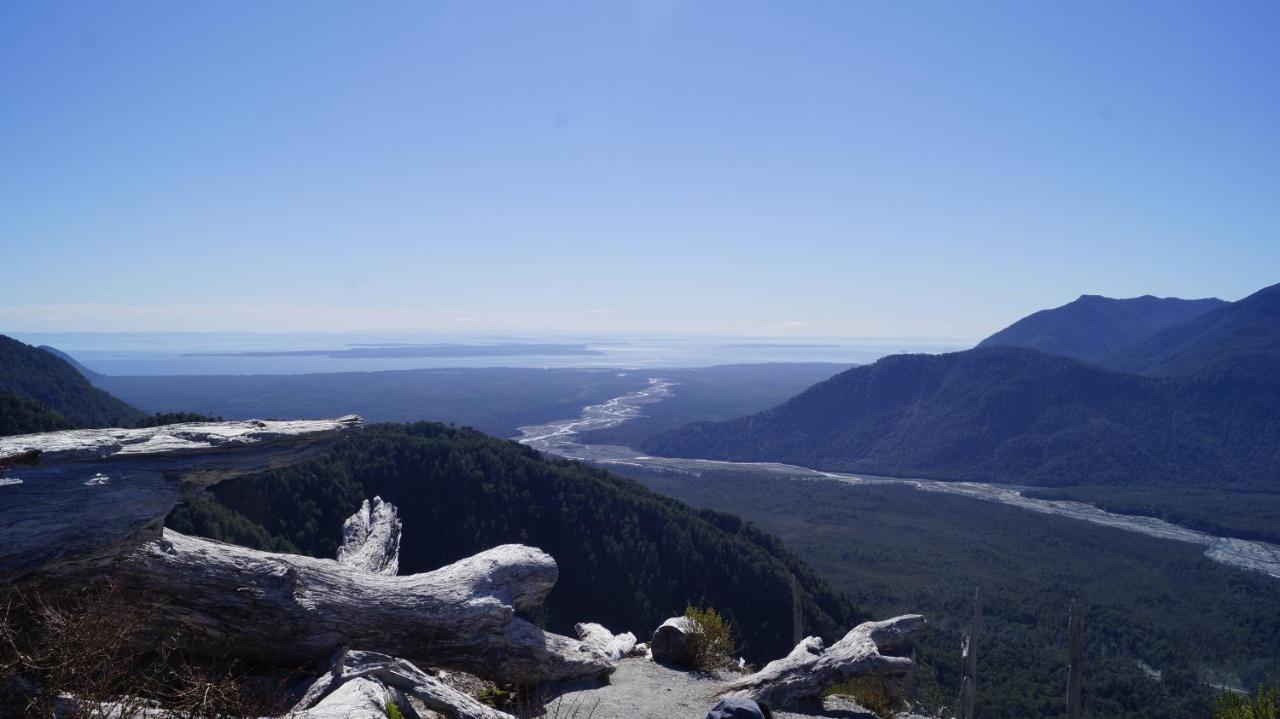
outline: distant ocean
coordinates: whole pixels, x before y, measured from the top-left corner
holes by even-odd
[[[842,338],[820,337],[788,338],[646,336],[642,337],[450,335],[270,333],[16,333],[11,336],[29,344],[51,346],[66,353],[91,370],[108,375],[283,374],[452,367],[594,367],[604,368],[699,367],[723,364],[775,362],[827,362],[849,364],[867,363],[889,354],[910,352],[939,353],[972,347],[971,341],[929,338]]]

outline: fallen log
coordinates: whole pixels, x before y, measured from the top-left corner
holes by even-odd
[[[359,646],[504,681],[534,683],[602,674],[613,669],[608,658],[573,639],[542,631],[515,613],[541,605],[557,578],[555,560],[537,549],[515,545],[501,546],[430,573],[393,577],[398,561],[399,520],[391,506],[376,500],[348,522],[343,562],[258,551],[163,530],[163,519],[183,495],[221,481],[307,459],[362,423],[357,416],[318,421],[193,423],[142,429],[81,430],[1,438],[0,448],[0,582],[27,577],[53,588],[91,583],[109,576],[149,619],[154,636],[179,635],[192,653],[238,657],[297,666],[331,655],[338,646]]]
[[[0,584],[28,575],[77,569],[118,555],[159,536],[165,517],[184,495],[227,479],[291,464],[310,458],[349,431],[361,427],[360,417],[350,416],[330,420],[193,423],[138,429],[77,430],[0,438]]]
[[[694,635],[702,631],[700,626],[690,618],[683,616],[668,619],[654,631],[649,645],[654,662],[679,666],[692,666],[694,659]]]
[[[351,651],[339,653],[331,669],[314,682],[289,715],[301,719],[321,719],[345,717],[368,717],[372,719],[385,719],[385,704],[392,703],[404,707],[404,696],[413,696],[429,709],[457,719],[515,719],[511,715],[488,706],[428,675],[408,661],[373,652]]]
[[[764,701],[776,708],[799,708],[819,702],[825,690],[841,682],[856,677],[906,673],[913,665],[911,658],[881,654],[904,647],[925,625],[925,619],[919,615],[904,615],[889,620],[864,623],[854,628],[839,641],[824,650],[820,637],[808,637],[796,646],[786,657],[771,662],[758,672],[730,682],[721,690],[720,695],[745,697]]]
[[[179,629],[186,649],[198,654],[227,655],[294,667],[332,653],[340,646],[366,647],[427,665],[462,670],[501,682],[538,683],[601,675],[614,669],[608,657],[577,640],[543,631],[516,614],[540,606],[558,578],[555,560],[540,550],[520,545],[502,545],[431,572],[404,576],[375,575],[332,560],[265,552],[188,536],[166,529],[161,537],[114,561],[110,570],[115,582],[158,623],[157,631]]]

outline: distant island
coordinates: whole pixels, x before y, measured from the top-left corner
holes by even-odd
[[[485,344],[393,344],[358,346],[346,349],[324,350],[296,350],[186,353],[182,356],[219,357],[274,357],[315,356],[344,359],[419,357],[464,357],[554,355],[600,355],[605,353],[582,344],[537,344],[515,343]]]

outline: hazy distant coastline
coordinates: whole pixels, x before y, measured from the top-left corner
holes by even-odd
[[[576,355],[602,355],[606,353],[581,344],[539,344],[511,343],[482,345],[460,344],[424,344],[387,343],[357,346],[348,349],[328,350],[276,350],[225,352],[205,352],[183,353],[185,357],[277,357],[314,356],[335,358],[424,357],[485,357],[538,355],[543,356]]]

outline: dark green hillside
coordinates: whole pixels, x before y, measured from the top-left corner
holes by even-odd
[[[1167,327],[1185,322],[1227,303],[1215,298],[1190,300],[1175,298],[1158,298],[1150,295],[1126,299],[1116,299],[1093,295],[1083,295],[1076,300],[1060,307],[1036,312],[983,340],[978,347],[1004,346],[1023,347],[1097,363]]]
[[[72,425],[55,412],[23,396],[7,392],[0,392],[0,436],[4,436],[71,429]]]
[[[991,347],[943,355],[897,355],[841,373],[769,411],[723,422],[700,423],[653,437],[642,448],[657,455],[752,461],[779,461],[820,468],[883,474],[1050,485],[1163,483],[1274,486],[1280,476],[1280,409],[1275,394],[1226,385],[1216,380],[1169,380],[1111,372],[1070,359],[1019,348]]]
[[[143,413],[100,389],[94,388],[80,372],[61,358],[8,337],[0,335],[0,390],[32,401],[56,413],[73,425],[82,427],[105,426],[129,426],[143,417]]]
[[[599,621],[615,631],[632,631],[643,638],[666,618],[683,611],[687,602],[704,602],[721,610],[743,629],[744,654],[755,661],[778,657],[792,648],[789,574],[796,573],[804,590],[806,630],[832,639],[860,620],[853,607],[784,550],[778,541],[730,515],[697,511],[612,474],[575,463],[548,460],[518,444],[434,423],[375,425],[347,439],[318,461],[215,487],[219,502],[311,555],[334,556],[342,522],[367,497],[378,495],[398,506],[404,523],[401,572],[427,571],[501,543],[521,542],[542,548],[555,557],[562,571],[548,604],[548,627],[568,632],[577,621]],[[230,519],[202,520],[199,507],[190,507],[181,518],[183,528],[217,536],[211,525],[230,526]]]
[[[1280,385],[1280,283],[1263,289],[1243,299],[1208,312],[1192,320],[1166,329],[1138,344],[1109,358],[1106,365],[1118,370],[1165,376],[1210,376],[1234,380],[1240,386],[1261,383],[1274,392]]]

